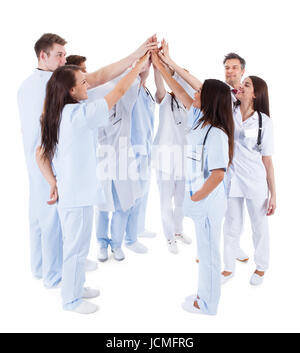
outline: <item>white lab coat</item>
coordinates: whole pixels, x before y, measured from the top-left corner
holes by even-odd
[[[256,269],[262,271],[267,271],[269,264],[269,237],[268,220],[266,215],[268,204],[268,188],[265,168],[262,160],[262,156],[271,156],[273,152],[273,133],[272,122],[270,118],[262,113],[262,151],[258,150],[256,145],[259,125],[257,112],[243,122],[239,106],[234,111],[235,133],[235,144],[233,161],[226,176],[226,180],[228,192],[228,206],[223,229],[224,233],[224,267],[227,272],[235,272],[235,255],[239,245],[239,239],[243,230],[244,220],[244,204],[246,203],[252,227],[252,234],[255,250],[254,260],[256,264]]]
[[[114,211],[115,207],[112,194],[112,179],[114,183],[121,207],[124,211],[133,206],[136,200],[142,196],[142,190],[138,179],[128,178],[128,166],[131,166],[131,170],[137,170],[134,151],[133,151],[130,139],[131,133],[131,114],[138,92],[139,80],[136,80],[133,84],[110,112],[109,125],[104,128],[99,129],[98,134],[98,164],[107,162],[107,155],[101,155],[101,149],[104,150],[103,146],[112,146],[115,152],[115,164],[116,178],[107,178],[101,180],[105,195],[106,202],[98,204],[98,209],[102,211]],[[103,96],[112,90],[121,77],[93,90],[89,91],[89,100],[93,100],[96,97]],[[101,178],[101,172],[97,173]],[[123,153],[127,151],[129,153]]]

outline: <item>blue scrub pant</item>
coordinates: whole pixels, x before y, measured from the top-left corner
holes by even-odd
[[[138,235],[143,233],[145,230],[146,212],[148,199],[149,191],[148,189],[147,192],[141,197],[139,210],[139,214],[137,226],[137,233]]]
[[[66,310],[71,310],[77,307],[82,301],[82,293],[85,280],[85,263],[89,251],[93,220],[93,206],[87,206],[85,207],[78,207],[68,208],[58,207],[62,227],[63,237],[63,266],[62,287],[61,292],[63,304],[63,308]]]
[[[96,235],[97,241],[101,248],[107,248],[110,244],[111,242],[108,236],[109,222],[109,212],[103,211],[101,211],[96,208],[95,211],[95,219]]]
[[[145,216],[144,212],[146,208],[145,204],[147,201],[147,197],[145,200],[145,196],[144,196],[135,201],[135,205],[131,208],[129,213],[128,215],[126,227],[125,242],[127,245],[131,245],[137,241],[138,231],[138,227],[140,220],[141,217]]]
[[[108,236],[109,218],[109,212],[102,211],[96,210],[96,232],[97,240],[101,248],[107,248],[109,244],[113,250],[119,248],[121,248],[123,241],[125,233],[126,233],[126,244],[130,245],[134,243],[137,239],[138,231],[138,225],[140,217],[140,210],[143,202],[144,209],[146,208],[145,203],[147,203],[147,198],[142,197],[136,201],[134,206],[129,209],[125,211],[122,210],[120,204],[118,196],[113,182],[112,185],[112,193],[114,202],[115,210],[112,214],[111,223],[111,240]]]
[[[150,188],[150,184],[151,174],[149,174],[148,177],[149,178],[145,180],[141,180],[141,186],[143,190],[143,196],[142,196],[140,201],[141,203],[139,210],[139,215],[137,229],[137,233],[138,235],[144,232],[145,230],[146,213],[148,198]]]
[[[226,211],[227,202],[224,190],[220,189],[213,199],[209,199],[199,204],[199,210],[197,210],[198,203],[191,200],[189,193],[186,193],[184,202],[185,214],[193,219],[195,227],[197,242],[197,256],[199,260],[198,269],[198,288],[197,292],[199,299],[198,304],[202,312],[206,314],[213,315],[217,313],[221,290],[221,267],[220,244],[221,224]]]
[[[35,197],[31,192],[30,199],[29,210],[30,232],[31,267],[32,274],[36,278],[43,278],[44,286],[50,288],[56,285],[61,281],[62,271],[62,236],[60,223],[56,205],[49,205],[46,203],[47,199],[39,199],[39,196],[35,195]]]

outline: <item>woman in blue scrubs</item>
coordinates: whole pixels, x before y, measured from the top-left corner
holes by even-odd
[[[232,113],[230,89],[226,84],[218,80],[208,79],[202,84],[195,86],[196,79],[192,76],[190,81],[186,74],[184,78],[197,91],[193,100],[185,91],[171,76],[159,59],[157,54],[152,53],[152,62],[159,70],[168,85],[189,111],[190,116],[189,121],[194,121],[188,132],[187,137],[188,144],[186,148],[186,191],[184,203],[184,211],[185,215],[192,218],[195,225],[199,263],[198,264],[198,288],[197,295],[188,296],[182,306],[185,311],[216,315],[220,296],[221,281],[220,276],[221,261],[220,256],[220,243],[221,225],[226,209],[226,197],[224,175],[233,157],[234,127]],[[176,71],[177,65],[171,65]],[[180,76],[181,69],[177,72]]]
[[[146,54],[126,76],[104,98],[89,103],[83,102],[88,98],[87,93],[88,86],[85,76],[77,66],[65,66],[57,69],[48,82],[44,110],[41,121],[41,147],[37,149],[37,162],[43,174],[51,187],[50,197],[55,200],[59,197],[58,210],[63,232],[63,265],[62,288],[63,309],[83,314],[93,313],[97,310],[97,306],[82,299],[97,297],[100,291],[83,287],[85,280],[84,264],[88,253],[92,227],[93,215],[93,206],[103,200],[103,192],[100,182],[96,175],[96,165],[95,132],[100,127],[109,124],[109,116],[108,112],[132,84],[148,59],[150,54]],[[56,172],[56,178],[52,172],[51,163],[52,161]]]

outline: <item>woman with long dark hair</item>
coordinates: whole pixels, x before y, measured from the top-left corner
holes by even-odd
[[[225,269],[222,275],[223,283],[233,277],[235,269],[234,253],[237,246],[239,237],[243,229],[244,219],[244,203],[246,203],[251,222],[255,252],[254,259],[257,268],[250,278],[250,284],[257,285],[263,283],[264,275],[269,265],[269,236],[267,216],[273,215],[276,208],[276,196],[273,163],[272,164],[273,143],[272,122],[270,118],[268,90],[266,82],[257,76],[249,76],[243,82],[236,95],[238,101],[234,111],[235,133],[235,153],[232,165],[228,171],[228,207],[225,218],[224,227],[224,257]]]
[[[98,306],[82,299],[95,297],[99,295],[99,290],[83,287],[85,280],[85,272],[84,265],[89,248],[93,217],[93,206],[103,201],[103,192],[100,182],[96,176],[96,158],[95,135],[98,128],[109,123],[109,111],[133,83],[150,55],[146,54],[126,76],[120,80],[113,90],[102,99],[86,103],[88,85],[84,75],[78,66],[64,66],[55,70],[47,85],[44,109],[41,119],[41,145],[36,152],[37,162],[43,174],[51,187],[51,203],[55,203],[59,193],[58,209],[63,235],[63,257],[62,296],[64,309],[84,314],[94,313]],[[55,178],[51,166],[52,162],[56,173]]]
[[[221,81],[212,79],[204,81],[203,85],[199,84],[193,100],[185,91],[171,76],[164,67],[155,52],[152,56],[152,62],[159,70],[168,85],[189,111],[191,117],[188,121],[193,121],[193,125],[187,134],[186,159],[186,190],[184,204],[184,211],[185,215],[192,218],[195,224],[199,262],[198,267],[199,271],[197,295],[188,296],[182,306],[184,310],[195,313],[202,313],[212,315],[216,314],[220,296],[220,270],[221,266],[220,253],[220,242],[221,222],[226,210],[227,201],[223,179],[228,166],[231,162],[233,157],[234,136],[233,135],[234,127],[232,114],[231,95],[229,87]],[[191,83],[196,82],[201,82],[192,77]]]

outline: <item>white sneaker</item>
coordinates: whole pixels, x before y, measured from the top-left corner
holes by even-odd
[[[240,261],[241,262],[247,262],[249,260],[249,256],[240,248],[239,248],[236,253],[236,260]]]
[[[138,241],[135,241],[134,243],[130,245],[126,244],[125,243],[125,247],[135,252],[136,253],[141,253],[139,254],[145,253],[149,252],[148,251],[147,247],[143,245],[143,244]]]
[[[232,279],[234,275],[232,274],[234,273],[229,274],[231,275],[225,276],[221,273],[221,284],[225,284],[227,282],[231,279]]]
[[[175,237],[176,241],[179,240],[186,244],[190,244],[192,243],[192,239],[185,234],[183,233],[179,234],[175,234]]]
[[[98,264],[94,261],[92,261],[88,259],[86,259],[85,266],[85,271],[87,272],[91,272],[97,270],[98,266]]]
[[[145,230],[141,233],[137,235],[139,236],[137,237],[152,238],[156,237],[156,233]]]
[[[69,310],[71,311],[82,314],[90,314],[96,312],[98,310],[98,306],[94,304],[87,301],[82,301],[75,309]]]
[[[179,250],[178,252],[178,248],[177,245],[176,240],[168,240],[167,243],[168,249],[171,253],[176,254],[178,254]]]
[[[115,260],[120,261],[124,260],[125,259],[125,255],[122,249],[120,248],[115,248],[117,249],[112,249],[112,252]]]
[[[265,276],[261,276],[255,273],[253,273],[250,280],[250,284],[255,286],[257,285],[261,285],[263,283],[264,277]]]
[[[182,306],[182,309],[190,313],[201,314],[202,314],[201,310],[195,307],[193,303],[194,302],[189,301],[185,301],[181,306]]]
[[[84,287],[83,289],[82,298],[89,299],[98,297],[100,295],[100,291],[96,289],[93,289],[89,287]]]
[[[108,252],[107,248],[102,248],[99,246],[97,254],[97,258],[100,262],[104,262],[108,260]]]

